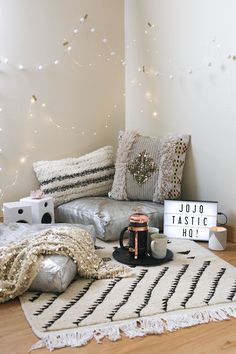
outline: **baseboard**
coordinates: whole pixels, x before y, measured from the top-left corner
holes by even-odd
[[[227,241],[230,242],[236,242],[236,227],[232,225],[226,225],[227,231]]]

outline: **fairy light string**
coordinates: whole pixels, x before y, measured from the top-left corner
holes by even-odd
[[[65,56],[68,56],[75,65],[80,69],[91,68],[98,62],[98,58],[103,59],[105,62],[127,66],[126,60],[117,53],[112,46],[108,38],[100,33],[96,27],[89,21],[89,15],[85,13],[69,33],[61,42],[59,47],[60,53],[47,61],[36,65],[27,66],[23,63],[15,63],[7,57],[0,59],[0,68],[4,71],[5,66],[9,65],[20,71],[34,71],[40,74],[50,67],[55,66],[59,67]],[[141,63],[137,68],[137,73],[130,82],[131,87],[136,87],[141,90],[144,91],[143,79],[148,76],[152,80],[168,80],[174,82],[177,77],[188,77],[191,79],[195,75],[207,69],[212,70],[217,64],[213,59],[218,55],[222,62],[226,59],[230,62],[236,63],[236,54],[230,53],[226,55],[222,55],[222,51],[227,52],[227,50],[214,38],[209,40],[204,49],[204,55],[199,65],[190,65],[186,67],[177,66],[175,62],[169,61],[173,69],[168,72],[164,71],[159,67],[152,66],[147,63]],[[67,126],[58,122],[57,119],[50,114],[49,109],[50,105],[46,100],[42,100],[38,94],[33,92],[28,103],[27,118],[33,120],[35,116],[40,117],[42,116],[47,117],[48,123],[58,129],[69,131],[75,131],[83,136],[88,133],[79,125]],[[96,54],[98,55],[84,64],[74,50],[75,46],[79,44],[79,36],[85,33],[90,33],[103,47],[103,51]],[[152,107],[151,118],[157,120],[159,116],[158,102],[155,96],[150,90],[143,92],[144,102],[147,101]],[[29,154],[25,154],[25,156],[20,157],[18,161],[19,166],[16,167],[15,177],[12,183],[0,190],[0,201],[2,201],[8,190],[16,185],[18,178],[20,166],[25,164],[28,160]],[[147,21],[143,30],[144,35],[150,37],[155,43],[158,35],[158,27],[150,21]],[[118,106],[115,102],[110,111],[104,114],[104,126],[107,130],[112,124],[112,119]],[[137,43],[138,39],[133,38],[126,46],[126,50],[133,50]],[[234,98],[233,87],[229,84],[229,95],[230,99],[229,106],[233,104],[231,98]],[[0,103],[0,124],[4,114],[5,108]],[[209,59],[209,52],[214,48],[213,58]],[[158,54],[157,48],[153,45],[152,53]],[[230,81],[231,76],[231,72],[228,67],[227,74]],[[140,113],[145,114],[145,109],[140,106]],[[0,125],[0,140],[4,129]],[[38,134],[38,129],[33,129],[33,134]],[[0,145],[0,155],[5,150]],[[96,136],[98,132],[94,131],[89,134]],[[30,149],[35,149],[34,143]],[[3,169],[0,165],[0,175]],[[145,49],[149,53],[150,49]]]
[[[59,47],[60,53],[47,61],[34,65],[25,65],[25,63],[16,63],[8,57],[4,57],[0,58],[0,68],[2,71],[6,70],[7,66],[23,72],[28,72],[33,71],[39,74],[44,73],[49,67],[56,66],[59,68],[62,63],[65,56],[69,56],[72,60],[72,61],[79,69],[88,68],[97,64],[97,58],[103,58],[104,62],[108,62],[107,58],[111,59],[116,58],[112,61],[113,63],[124,65],[124,61],[114,50],[105,36],[100,34],[98,30],[88,21],[89,15],[85,13],[80,19],[67,36],[61,42]],[[33,92],[27,104],[28,107],[26,117],[33,122],[36,117],[40,119],[45,118],[52,127],[66,131],[75,131],[83,136],[89,134],[79,126],[79,125],[67,126],[56,121],[58,120],[49,113],[49,105],[46,100],[42,101],[39,95]],[[98,53],[93,62],[89,61],[84,63],[81,62],[78,57],[74,54],[73,50],[78,45],[80,36],[89,32],[95,39],[101,43],[102,51]],[[0,189],[0,201],[2,201],[9,189],[14,188],[18,180],[20,167],[26,164],[30,156],[30,152],[19,158],[17,164],[15,172],[15,177],[13,182]],[[104,113],[104,128],[107,129],[112,125],[112,115],[118,106],[115,102],[109,113]],[[1,121],[4,111],[3,107],[0,107],[0,134],[4,132],[1,126]],[[35,144],[28,144],[27,150],[36,148]],[[32,134],[38,134],[40,130],[33,128]],[[89,133],[94,136],[97,136],[97,131],[93,131]],[[0,155],[3,151],[3,147],[0,146]],[[0,175],[2,172],[2,167],[0,163]],[[0,145],[2,139],[0,135]]]

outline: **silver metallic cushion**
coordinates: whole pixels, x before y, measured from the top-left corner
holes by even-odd
[[[49,256],[44,256],[44,258],[39,269],[39,271],[36,277],[33,281],[30,287],[30,290],[48,292],[63,292],[68,286],[75,277],[77,273],[77,269],[76,265],[71,258],[65,256],[59,255],[51,255]]]
[[[149,217],[149,226],[154,226],[162,229],[164,208],[162,204],[160,204],[148,201],[119,201],[111,199],[107,197],[88,197],[84,198],[81,198],[59,206],[55,210],[55,217],[58,222],[89,224],[94,225],[97,237],[106,241],[109,240],[118,240],[121,232],[124,227],[128,226],[128,217],[135,212],[146,213]]]
[[[61,255],[52,255],[48,256],[44,256],[38,273],[31,285],[30,290],[34,290],[42,292],[63,292],[75,277],[77,273],[77,267],[70,257],[68,257]],[[34,224],[32,225],[20,223],[11,223],[9,224],[0,224],[0,246],[7,246],[7,244],[27,238],[32,238],[39,231],[53,227],[54,228],[59,228],[62,226],[82,228],[89,232],[95,243],[96,236],[94,227],[90,225],[50,224]]]

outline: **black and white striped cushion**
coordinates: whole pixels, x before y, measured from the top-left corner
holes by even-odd
[[[76,158],[68,158],[60,160],[48,161],[39,161],[34,163],[33,167],[40,185],[40,189],[43,191],[44,195],[50,196],[54,198],[55,206],[71,201],[71,200],[87,196],[100,196],[107,195],[112,185],[114,175],[113,146],[106,146],[83,156]]]

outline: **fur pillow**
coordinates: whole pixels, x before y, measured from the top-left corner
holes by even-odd
[[[55,206],[71,201],[71,200],[87,196],[105,196],[111,188],[113,180],[114,174],[113,147],[109,146],[106,146],[83,156],[76,158],[68,158],[60,160],[50,161],[39,161],[34,163],[33,167],[40,185],[40,189],[43,191],[44,195],[53,197],[54,199]]]
[[[111,192],[108,194],[111,198],[119,200],[151,200],[155,202],[162,202],[166,199],[178,199],[181,195],[181,185],[184,163],[189,140],[189,135],[171,135],[161,138],[143,136],[133,131],[121,132],[119,138],[119,144],[117,152],[117,157],[115,167],[115,174]]]

